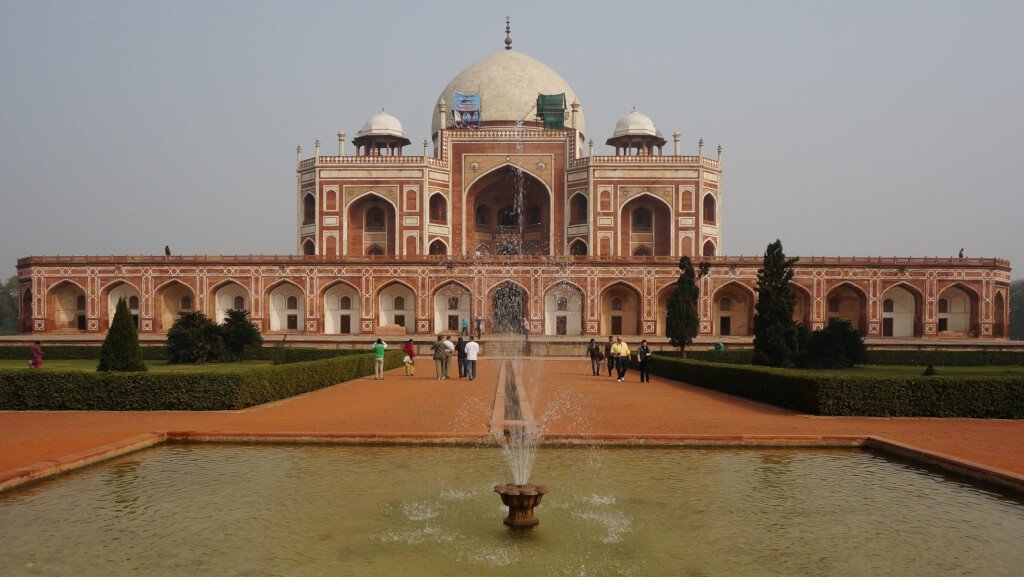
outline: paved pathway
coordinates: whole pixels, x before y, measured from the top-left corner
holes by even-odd
[[[384,381],[363,378],[290,399],[239,411],[207,412],[26,412],[0,411],[0,479],[13,470],[49,461],[53,461],[150,432],[179,431],[284,434],[443,437],[487,434],[491,414],[500,360],[481,360],[478,380],[436,380],[429,361],[421,362],[417,376],[405,377],[403,368],[388,372]],[[522,369],[528,393],[534,397],[534,415],[546,421],[546,430],[554,434],[646,437],[755,435],[773,437],[793,435],[833,435],[876,436],[1024,476],[1024,420],[852,418],[808,416],[655,377],[651,383],[639,383],[637,373],[628,374],[626,383],[592,375],[586,360],[526,360]]]

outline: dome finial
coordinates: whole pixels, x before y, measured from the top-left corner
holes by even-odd
[[[506,37],[504,41],[506,50],[511,50],[511,46],[512,42],[510,35],[510,19],[507,15],[506,20]]]

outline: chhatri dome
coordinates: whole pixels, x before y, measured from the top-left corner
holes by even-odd
[[[356,140],[362,137],[379,136],[388,136],[406,140],[406,144],[409,144],[400,121],[395,117],[381,110],[365,122],[356,136]]]
[[[353,140],[358,155],[379,155],[402,156],[402,148],[412,142],[406,137],[401,124],[397,118],[381,110],[381,111],[366,121]]]
[[[653,122],[649,117],[641,113],[634,108],[629,113],[617,121],[612,138],[617,138],[623,136],[658,136],[657,131]]]
[[[481,123],[485,128],[488,123],[499,121],[504,125],[521,120],[536,121],[536,104],[538,94],[565,94],[566,113],[565,128],[572,128],[571,104],[578,101],[575,92],[561,76],[549,67],[535,59],[510,49],[506,49],[480,60],[461,71],[442,91],[435,103],[431,133],[435,133],[440,128],[437,107],[443,98],[448,110],[452,110],[453,92],[473,93],[478,91],[481,95]],[[582,107],[576,114],[576,127],[582,136],[585,132],[585,123]],[[446,128],[455,124],[449,114],[446,121]]]

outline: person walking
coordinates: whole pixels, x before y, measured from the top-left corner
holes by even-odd
[[[461,379],[467,376],[466,371],[466,354],[465,347],[467,343],[460,335],[455,344],[455,351],[457,358],[457,363],[459,376],[457,377]]]
[[[464,318],[461,322],[461,331],[460,335],[463,336],[468,336],[469,334],[469,324],[468,320]]]
[[[612,354],[612,348],[614,344],[614,337],[610,335],[607,342],[604,347],[604,355],[606,359],[607,363],[607,368],[609,378],[610,377],[615,366],[615,360]]]
[[[375,365],[375,380],[383,380],[383,375],[384,355],[387,345],[381,338],[377,338],[373,346]]]
[[[43,361],[43,355],[40,341],[35,341],[30,348],[30,354],[29,367],[38,369],[42,367]]]
[[[443,373],[444,379],[448,379],[450,375],[449,372],[450,360],[455,350],[454,344],[451,340],[449,335],[446,335],[443,344],[445,348],[445,354],[443,360]]]
[[[402,347],[402,350],[405,356],[403,360],[405,364],[406,374],[408,376],[414,375],[415,369],[415,365],[414,361],[415,357],[415,345],[413,339],[409,339]]]
[[[615,363],[618,377],[617,381],[622,382],[625,376],[630,355],[630,350],[627,344],[622,341],[621,337],[616,337],[616,342],[612,347],[612,354],[615,358]]]
[[[467,375],[471,381],[475,380],[477,360],[480,348],[479,344],[474,339],[471,335],[465,346]]]
[[[643,339],[640,346],[637,351],[637,360],[640,372],[640,382],[650,382],[650,370],[649,366],[652,361],[652,353],[649,347],[646,339]]]
[[[591,338],[586,353],[591,362],[592,372],[593,376],[599,376],[602,361],[604,357],[600,349],[600,346],[596,343],[595,339]]]
[[[436,341],[432,346],[432,357],[435,363],[436,374],[437,380],[442,380],[445,378],[444,373],[444,366],[447,349],[441,335],[438,335]]]

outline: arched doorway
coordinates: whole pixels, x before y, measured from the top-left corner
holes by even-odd
[[[586,256],[588,253],[588,249],[587,244],[584,240],[580,239],[576,239],[571,242],[569,246],[569,254],[573,256]]]
[[[702,253],[702,257],[712,257],[716,256],[716,248],[714,242],[711,240],[706,240],[703,246]]]
[[[113,284],[104,289],[106,306],[101,309],[101,315],[105,315],[101,318],[103,330],[109,330],[110,324],[116,312],[119,299],[125,299],[130,313],[137,330],[141,328],[140,319],[140,293],[134,286],[126,282],[121,281]]]
[[[459,283],[449,282],[437,290],[434,297],[434,333],[449,332],[459,332],[463,319],[472,326],[472,298],[469,289]]]
[[[865,313],[867,308],[866,303],[866,295],[860,290],[849,284],[841,284],[830,290],[826,296],[826,318],[836,318],[849,321],[862,337],[866,335],[866,322]]]
[[[504,333],[523,333],[523,320],[527,318],[527,294],[524,288],[512,282],[505,282],[492,292],[491,305],[491,332]]]
[[[752,335],[754,304],[754,294],[752,290],[738,283],[733,282],[725,285],[717,290],[712,298],[713,318],[713,334],[717,336],[748,336]]]
[[[20,332],[30,332],[32,329],[33,305],[33,297],[31,287],[26,287],[21,300],[20,325]]]
[[[677,287],[677,284],[674,283],[658,292],[657,301],[657,309],[655,313],[656,325],[656,334],[659,336],[666,336],[667,331],[666,327],[667,321],[667,317],[668,303]]]
[[[938,313],[937,317],[938,321],[937,331],[940,336],[976,336],[978,319],[978,299],[975,293],[967,291],[961,286],[954,285],[941,290],[937,303]]]
[[[238,283],[232,282],[227,282],[215,290],[214,297],[214,311],[213,320],[218,323],[223,322],[226,318],[228,310],[250,310],[251,304],[248,291]]]
[[[789,284],[795,298],[795,303],[792,317],[794,322],[803,325],[809,329],[811,325],[811,294],[809,290],[794,282]]]
[[[86,298],[85,291],[78,285],[69,281],[62,281],[49,290],[47,298],[47,307],[49,319],[49,323],[54,331],[84,331],[87,327]]]
[[[386,286],[378,295],[378,326],[385,332],[392,332],[402,334],[411,334],[415,332],[415,296],[412,290],[403,284],[395,282]]]
[[[545,335],[575,336],[583,334],[583,292],[573,284],[566,282],[560,282],[551,287],[545,295]]]
[[[397,251],[396,213],[393,205],[382,196],[375,193],[368,193],[351,202],[346,211],[348,220],[347,247],[347,255],[395,255]]]
[[[670,255],[672,250],[671,229],[671,208],[659,199],[647,194],[641,194],[631,200],[622,207],[620,219],[621,226],[620,247],[619,254],[639,256],[660,255]]]
[[[267,299],[269,311],[270,331],[289,332],[304,332],[305,305],[304,292],[297,286],[288,282],[283,282],[272,289]]]
[[[182,313],[195,311],[195,297],[191,288],[177,281],[171,281],[156,291],[154,318],[155,323],[154,330],[158,332],[167,332]]]
[[[1007,315],[1005,299],[1002,292],[996,292],[993,298],[993,337],[998,338],[1006,338],[1006,323]]]
[[[920,324],[920,317],[921,299],[904,285],[894,285],[881,294],[882,306],[882,337],[902,338],[920,336],[921,332],[918,328]]]
[[[471,185],[467,194],[465,221],[467,225],[465,233],[468,244],[482,253],[514,255],[519,254],[551,254],[551,196],[546,186],[540,180],[529,173],[511,165],[504,165],[481,177]],[[481,250],[481,245],[486,246],[486,250]]]
[[[325,334],[360,334],[360,296],[358,291],[352,286],[342,281],[329,287],[323,297],[323,325]]]
[[[429,255],[440,256],[447,255],[448,253],[447,247],[443,241],[438,239],[430,243],[429,248]]]
[[[588,200],[585,194],[581,193],[576,193],[570,198],[569,205],[569,225],[583,225],[588,223],[589,219]]]
[[[627,283],[616,283],[602,291],[600,303],[601,333],[617,336],[635,335],[640,334],[640,293]]]

